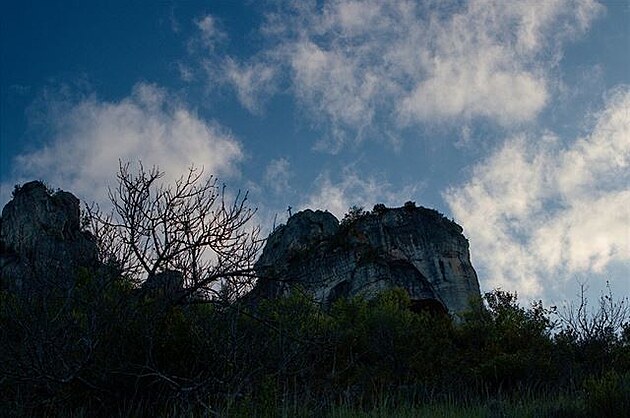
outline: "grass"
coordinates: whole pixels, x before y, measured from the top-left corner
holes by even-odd
[[[293,402],[283,405],[258,405],[245,401],[217,410],[198,404],[174,404],[158,412],[147,406],[139,406],[120,413],[119,417],[163,416],[174,417],[232,417],[239,418],[262,417],[274,417],[291,418],[295,417],[314,418],[324,417],[329,418],[423,418],[457,417],[486,418],[499,417],[503,418],[548,417],[585,417],[590,415],[586,412],[584,399],[577,393],[571,394],[567,393],[553,396],[531,396],[504,398],[491,398],[484,401],[479,400],[460,403],[453,398],[432,401],[422,404],[417,404],[393,401],[393,397],[385,397],[370,407],[362,407],[352,404],[319,404],[311,401]],[[92,415],[78,411],[78,415],[72,413],[67,416],[87,417]]]
[[[471,400],[463,403],[452,398],[430,401],[423,404],[396,402],[393,397],[386,396],[370,407],[362,407],[351,404],[323,404],[312,401],[297,402],[293,401],[283,405],[258,405],[244,400],[219,409],[215,409],[201,403],[192,403],[174,402],[164,405],[157,411],[153,405],[141,404],[122,407],[117,414],[108,414],[108,416],[124,418],[131,417],[222,417],[249,418],[253,417],[312,418],[387,418],[391,417],[404,418],[477,417],[481,418],[570,417],[584,417],[591,416],[586,406],[583,392],[548,395],[531,396],[531,395]],[[59,416],[80,418],[98,416],[98,411],[81,408],[77,410],[66,410],[59,408],[36,416]],[[607,416],[626,416],[627,411],[618,410]],[[34,416],[24,412],[13,411],[14,416]]]

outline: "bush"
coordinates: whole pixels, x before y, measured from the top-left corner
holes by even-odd
[[[584,383],[586,409],[589,415],[594,416],[620,417],[627,416],[628,411],[630,411],[630,373],[620,374],[614,371],[610,371],[599,377],[589,377]]]
[[[559,374],[550,360],[553,349],[550,336],[552,326],[549,316],[549,311],[539,302],[526,309],[519,305],[516,294],[496,290],[485,294],[483,300],[474,301],[471,309],[464,317],[465,321],[457,328],[459,345],[466,363],[465,369],[469,371],[471,379],[476,380],[480,385],[497,390],[512,390],[527,386],[537,385],[542,382],[553,382]]]
[[[349,226],[355,223],[360,219],[369,214],[369,212],[364,211],[364,207],[356,206],[357,205],[350,207],[348,213],[345,214],[341,222],[341,226]]]
[[[177,306],[142,296],[122,279],[101,288],[90,276],[83,276],[71,295],[57,295],[44,300],[27,300],[5,293],[0,294],[0,400],[18,415],[40,415],[62,410],[80,410],[87,414],[119,415],[121,411],[145,411],[135,415],[171,414],[175,410],[191,414],[207,413],[269,415],[290,405],[321,411],[336,404],[365,408],[384,402],[408,404],[446,402],[455,405],[483,405],[495,398],[502,405],[512,405],[510,398],[528,397],[552,405],[554,399],[573,399],[566,411],[628,411],[629,378],[627,329],[604,350],[594,345],[588,350],[569,328],[552,335],[548,310],[538,303],[526,308],[519,306],[516,295],[498,290],[473,303],[463,320],[454,321],[446,315],[411,311],[409,295],[402,289],[387,290],[369,301],[363,298],[339,299],[328,310],[322,309],[306,293],[296,290],[287,297],[262,301],[256,308],[236,302],[230,305],[196,304]],[[600,373],[591,367],[590,356],[595,356],[605,367]]]

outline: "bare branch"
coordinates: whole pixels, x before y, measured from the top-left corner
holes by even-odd
[[[228,198],[226,185],[219,186],[216,177],[204,175],[203,170],[192,167],[171,185],[160,183],[165,174],[155,167],[147,171],[140,162],[136,173],[131,172],[129,163],[119,162],[118,186],[108,192],[113,208],[112,214],[104,216],[94,206],[88,213],[92,220],[91,229],[98,238],[104,257],[114,260],[124,272],[139,282],[170,270],[176,270],[182,273],[184,280],[183,298],[177,298],[181,302],[190,297],[224,297],[232,300],[251,287],[253,264],[262,244],[259,227],[248,227],[256,211],[249,206],[248,195],[239,190],[234,198]]]

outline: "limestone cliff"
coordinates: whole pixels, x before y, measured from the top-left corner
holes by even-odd
[[[417,206],[410,202],[401,208],[386,208],[382,205],[350,222],[341,223],[329,212],[307,210],[297,213],[270,235],[262,254],[255,267],[261,278],[253,292],[256,297],[272,297],[286,293],[296,285],[311,293],[320,303],[329,304],[338,298],[361,294],[369,298],[380,291],[394,287],[404,287],[416,304],[441,308],[451,313],[461,312],[467,308],[470,298],[480,295],[478,280],[470,261],[468,244],[460,226],[433,210]]]
[[[95,268],[98,264],[98,255],[96,241],[92,235],[82,230],[80,223],[80,201],[72,194],[64,191],[50,192],[41,181],[32,181],[16,189],[13,199],[4,207],[0,221],[0,276],[2,286],[15,291],[35,291],[52,287],[63,288],[70,285],[80,268]]]

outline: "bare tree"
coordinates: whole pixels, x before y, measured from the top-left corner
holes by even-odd
[[[627,297],[615,300],[609,283],[607,282],[607,292],[599,297],[598,306],[589,309],[588,300],[585,295],[587,288],[585,284],[580,285],[579,303],[571,303],[556,312],[561,324],[581,341],[590,341],[604,339],[618,335],[622,332],[623,327],[629,323],[630,319],[630,310],[629,301]]]
[[[118,187],[109,190],[109,198],[113,206],[113,212],[106,216],[96,207],[88,208],[88,217],[104,258],[116,264],[120,270],[138,283],[143,281],[147,284],[159,277],[180,277],[183,282],[176,301],[190,300],[190,296],[195,295],[197,299],[216,300],[232,300],[248,288],[254,275],[253,264],[263,241],[259,237],[260,227],[250,225],[255,212],[248,204],[247,193],[243,194],[239,191],[233,199],[227,198],[225,185],[219,185],[216,178],[204,175],[203,170],[192,167],[172,185],[165,185],[162,181],[164,173],[155,167],[147,171],[141,163],[136,173],[132,173],[129,163],[120,163],[117,176]]]

